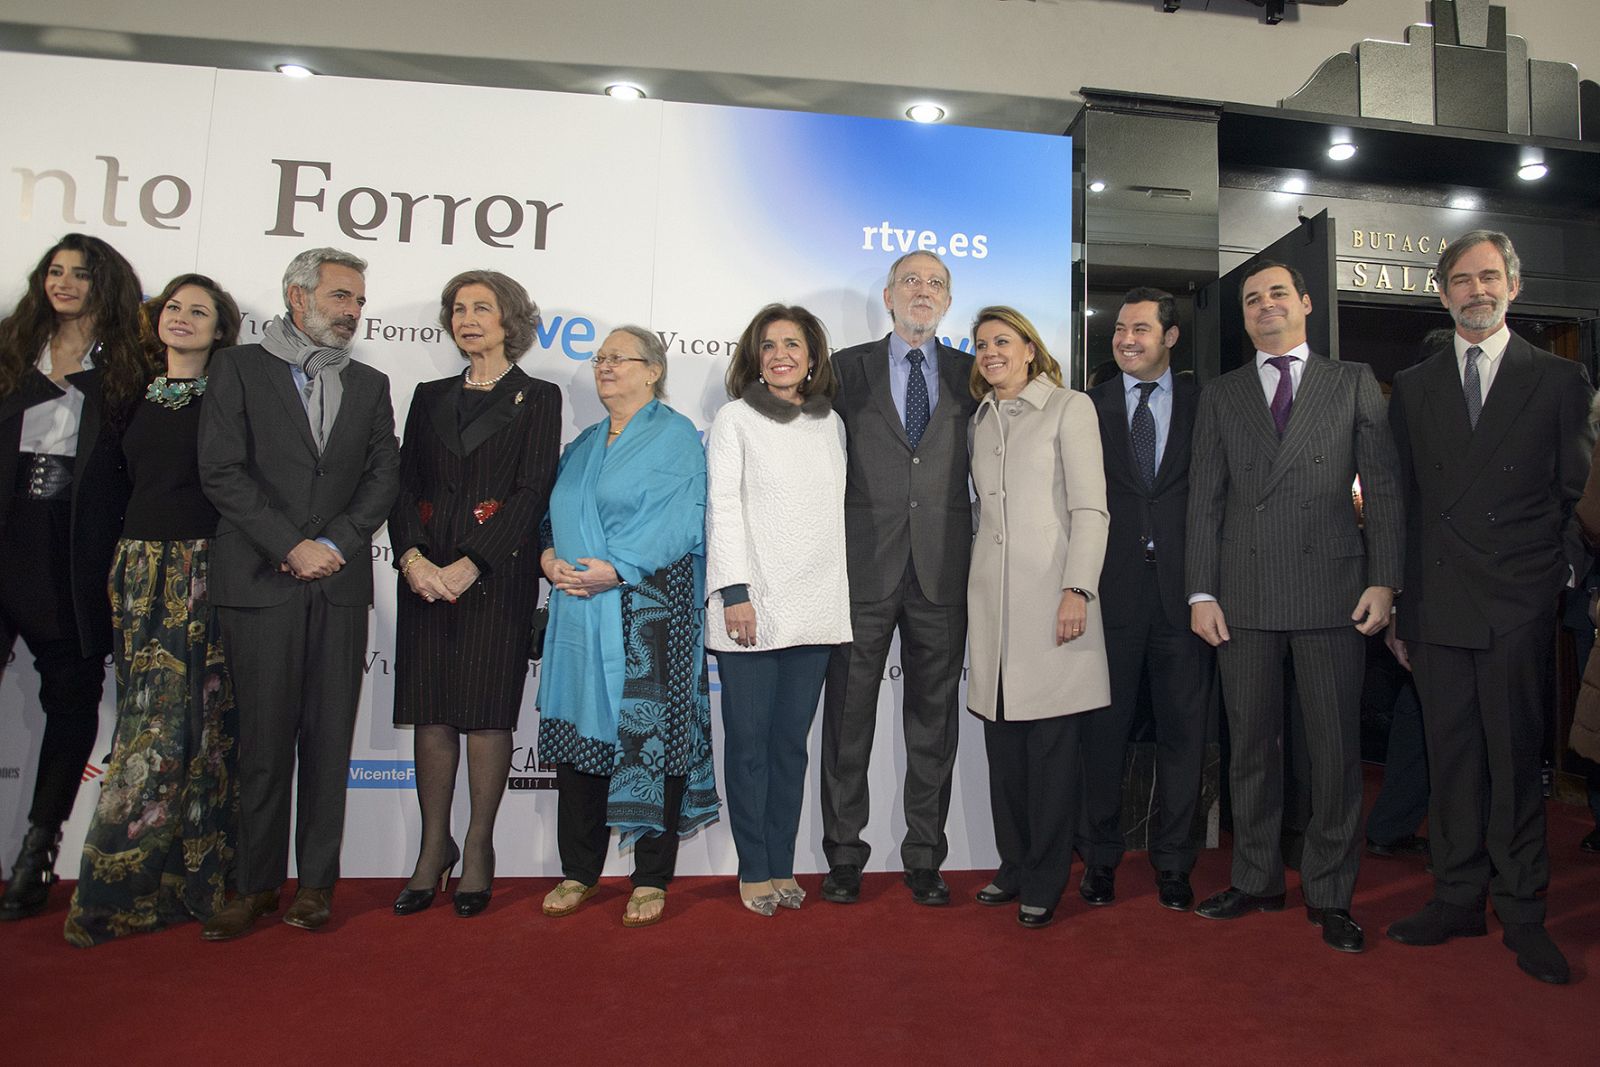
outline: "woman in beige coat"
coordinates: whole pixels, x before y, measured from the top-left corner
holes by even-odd
[[[1001,864],[992,882],[976,894],[980,904],[1000,905],[1020,898],[1019,923],[1033,928],[1048,925],[1067,882],[1077,815],[1079,748],[1078,714],[1105,706],[1110,698],[1101,612],[1095,594],[1106,545],[1108,517],[1097,416],[1088,396],[1062,386],[1060,369],[1029,321],[1013,308],[989,306],[975,319],[972,392],[980,401],[971,426],[971,471],[980,510],[969,576],[969,709],[982,718],[990,770],[991,806]]]

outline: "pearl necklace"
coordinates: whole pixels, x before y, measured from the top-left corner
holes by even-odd
[[[191,379],[170,380],[165,376],[159,376],[150,383],[144,398],[171,410],[178,410],[184,407],[194,398],[204,395],[207,385],[207,377],[201,376]]]
[[[482,390],[491,388],[508,374],[514,365],[508,363],[506,369],[488,381],[478,382],[471,379],[471,369],[470,364],[464,372],[464,385],[469,388]]]

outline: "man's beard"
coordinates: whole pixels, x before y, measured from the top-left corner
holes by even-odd
[[[1451,316],[1458,326],[1477,332],[1496,329],[1503,320],[1509,305],[1509,300],[1497,297],[1492,300],[1492,306],[1451,307]]]
[[[353,320],[347,317],[339,319],[323,314],[313,301],[308,301],[304,316],[303,332],[313,341],[320,346],[328,348],[348,348],[353,341],[355,325],[358,320]],[[351,327],[351,334],[348,338],[341,335],[334,327],[337,322],[348,322]]]

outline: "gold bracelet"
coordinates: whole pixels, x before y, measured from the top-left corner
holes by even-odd
[[[400,572],[403,577],[408,575],[409,570],[419,561],[425,557],[420,550],[413,548],[408,554],[409,558],[403,559],[400,568]]]

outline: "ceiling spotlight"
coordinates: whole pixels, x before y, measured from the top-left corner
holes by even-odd
[[[308,78],[316,74],[313,70],[303,65],[294,63],[280,63],[275,66],[275,71],[291,78]]]
[[[1306,193],[1307,185],[1304,179],[1299,177],[1291,177],[1284,180],[1279,187],[1279,191],[1294,194]]]
[[[1343,162],[1352,158],[1357,154],[1357,146],[1353,143],[1346,141],[1342,141],[1332,144],[1327,151],[1328,156],[1331,160]]]
[[[1090,192],[1098,193],[1106,190],[1107,184],[1102,180],[1094,180],[1087,185]]]
[[[1449,201],[1449,207],[1460,210],[1476,210],[1479,206],[1479,202],[1476,197],[1468,195],[1460,195],[1452,197]]]
[[[1524,181],[1535,181],[1545,178],[1549,169],[1543,162],[1529,162],[1521,166],[1517,172],[1517,176]]]
[[[1091,317],[1095,315],[1096,311],[1092,308],[1086,307],[1084,313],[1086,317]]]
[[[619,82],[608,85],[604,91],[606,95],[617,99],[636,100],[645,98],[646,94],[642,88],[632,83]]]
[[[936,104],[930,103],[917,103],[907,109],[906,116],[916,122],[925,124],[938,122],[945,118],[946,112],[944,108]]]

